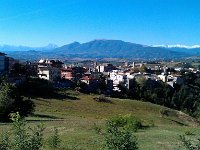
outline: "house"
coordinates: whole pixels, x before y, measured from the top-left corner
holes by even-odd
[[[183,85],[184,83],[184,79],[180,76],[170,76],[170,78],[168,78],[168,80],[167,84],[173,87],[175,86],[173,85]]]
[[[59,61],[55,60],[45,60],[41,59],[38,63],[38,74],[39,78],[44,79],[51,81],[55,81],[61,78],[61,71],[60,71],[63,63]]]
[[[167,82],[167,75],[163,73],[160,75],[158,75],[158,78],[164,82]]]
[[[89,85],[93,83],[99,81],[96,79],[91,77],[85,76],[81,78],[80,81]]]
[[[116,70],[117,68],[111,64],[104,63],[104,64],[97,66],[97,71],[100,72],[111,72],[112,70]]]
[[[60,74],[60,69],[55,67],[39,67],[38,70],[38,74],[39,78],[51,81],[55,81],[59,79],[60,79],[61,75],[60,77],[61,72]]]
[[[61,78],[63,79],[72,80],[73,78],[73,72],[72,68],[62,68],[61,71]]]
[[[133,78],[130,74],[126,75],[126,73],[120,72],[118,70],[114,70],[114,71],[110,73],[110,80],[114,81],[113,82],[113,90],[115,91],[119,91],[118,85],[121,84],[127,88],[128,89],[129,89],[131,82],[132,79],[133,81]]]
[[[86,76],[82,77],[80,80],[81,82],[86,84],[86,86],[84,86],[84,90],[87,92],[93,92],[97,91],[98,88],[99,90],[99,80],[95,78]]]
[[[61,71],[61,78],[65,79],[70,80],[74,79],[77,80],[83,77],[85,72],[86,72],[86,69],[82,67],[69,67],[67,68],[62,68]]]

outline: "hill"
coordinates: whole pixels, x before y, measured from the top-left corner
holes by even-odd
[[[63,96],[52,99],[36,98],[35,97],[34,101],[36,105],[36,111],[34,115],[27,118],[28,122],[35,124],[39,122],[44,122],[46,127],[45,134],[47,136],[49,135],[54,127],[57,127],[60,135],[63,141],[64,147],[70,149],[77,149],[86,150],[100,149],[103,143],[103,136],[96,133],[95,129],[99,128],[103,129],[105,124],[105,120],[113,116],[120,115],[131,114],[135,116],[141,120],[145,128],[140,130],[135,134],[138,138],[139,145],[141,150],[150,150],[165,149],[169,150],[173,149],[178,148],[179,143],[178,139],[179,135],[189,131],[195,134],[193,137],[200,134],[200,129],[197,128],[198,122],[194,119],[188,116],[183,113],[150,103],[133,100],[109,98],[113,103],[105,103],[97,102],[93,99],[98,95],[87,95],[79,93],[72,91],[62,91],[59,93]],[[168,110],[168,115],[162,117],[161,110]],[[8,124],[0,124],[0,130],[6,128]]]

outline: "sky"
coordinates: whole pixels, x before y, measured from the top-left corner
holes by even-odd
[[[113,39],[148,45],[172,45],[176,44],[189,45],[200,45],[200,0],[0,0],[0,45],[5,44],[14,45],[37,46],[44,46],[53,43],[61,46],[76,41],[83,43],[96,39]]]

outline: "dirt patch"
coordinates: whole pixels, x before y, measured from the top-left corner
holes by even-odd
[[[196,119],[180,111],[176,111],[178,112],[176,114],[178,118],[182,120],[187,124],[190,126],[195,127],[196,127],[200,126],[200,122]]]
[[[162,108],[160,111],[160,113],[161,117],[162,117],[171,121],[180,125],[187,126],[196,127],[200,126],[200,122],[196,119],[180,111],[174,110],[167,108]]]

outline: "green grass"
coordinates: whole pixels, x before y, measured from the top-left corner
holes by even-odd
[[[140,150],[162,150],[180,149],[179,145],[180,145],[178,138],[180,134],[183,134],[187,131],[191,131],[196,134],[195,136],[200,135],[200,130],[196,127],[188,126],[187,120],[181,119],[174,115],[175,113],[170,114],[174,114],[166,117],[161,117],[160,110],[166,108],[146,102],[144,102],[133,100],[128,100],[108,98],[113,102],[109,103],[96,102],[94,99],[95,95],[88,95],[77,93],[73,91],[62,91],[62,94],[67,96],[62,99],[48,99],[38,98],[34,99],[36,106],[36,110],[34,115],[26,118],[31,126],[41,122],[45,123],[45,138],[48,138],[52,132],[54,127],[57,127],[60,136],[62,140],[62,147],[65,147],[65,149],[97,150],[102,148],[103,142],[103,136],[96,133],[95,127],[99,127],[103,129],[105,124],[105,120],[113,116],[120,115],[131,114],[142,120],[143,125],[147,127],[140,130],[136,133],[138,140]],[[0,131],[9,128],[9,124],[5,124],[1,123],[0,126]],[[48,150],[48,147],[43,148]],[[172,112],[176,111],[170,110]]]

